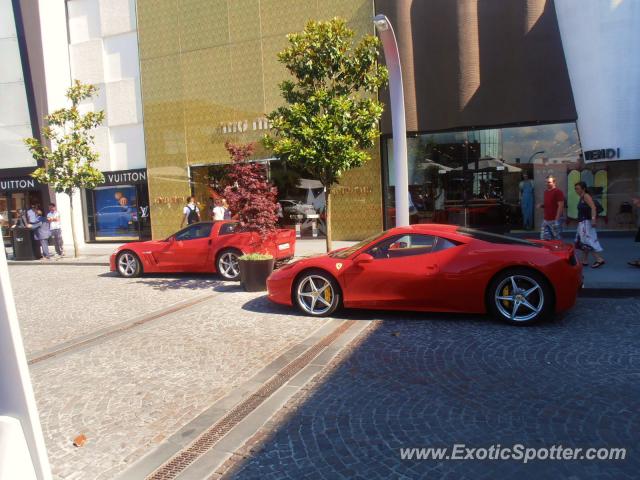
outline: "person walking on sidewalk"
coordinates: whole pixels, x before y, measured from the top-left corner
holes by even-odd
[[[43,260],[50,260],[51,258],[48,242],[51,235],[49,224],[46,217],[44,217],[41,210],[37,210],[37,215],[35,223],[30,223],[29,228],[33,229],[34,238],[40,242],[42,252]]]
[[[197,205],[195,196],[191,196],[188,203],[183,210],[183,216],[180,228],[184,226],[185,222],[189,225],[200,221],[200,211]]]
[[[563,218],[565,197],[562,191],[557,188],[555,179],[552,175],[546,178],[546,189],[544,192],[544,203],[538,206],[544,209],[543,221],[541,227],[540,238],[543,240],[561,240],[562,232],[562,222]]]
[[[64,256],[63,247],[63,241],[62,237],[61,228],[60,215],[55,204],[50,202],[49,207],[49,211],[47,215],[47,221],[48,219],[51,235],[52,238],[53,236],[56,255],[60,256]]]
[[[221,221],[225,219],[225,209],[223,205],[222,200],[218,198],[214,201],[214,205],[215,205],[212,211],[214,221]]]
[[[583,251],[583,257],[582,261],[583,265],[588,265],[588,258],[590,253],[594,254],[596,261],[590,266],[593,268],[598,268],[605,264],[605,260],[600,254],[603,250],[598,240],[595,225],[597,218],[599,206],[589,193],[585,182],[579,182],[575,184],[575,191],[579,195],[580,199],[577,206],[578,212],[578,226],[576,234],[576,246]]]

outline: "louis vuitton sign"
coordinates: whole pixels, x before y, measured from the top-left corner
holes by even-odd
[[[127,170],[119,171],[103,172],[105,180],[103,185],[107,186],[112,185],[122,185],[145,184],[147,181],[147,169],[136,169],[134,170]]]

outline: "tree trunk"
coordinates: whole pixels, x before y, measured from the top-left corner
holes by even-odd
[[[332,250],[332,240],[331,217],[331,191],[330,187],[325,187],[326,214],[325,222],[326,228],[326,248],[328,252]]]
[[[70,199],[70,209],[71,225],[72,237],[74,253],[74,258],[78,258],[78,247],[75,228],[74,215],[74,202],[73,193],[68,194]]]

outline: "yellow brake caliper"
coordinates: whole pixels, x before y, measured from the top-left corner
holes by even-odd
[[[509,296],[509,286],[507,285],[505,285],[502,291],[502,296]],[[508,308],[509,306],[510,300],[502,300],[502,303],[505,308]]]
[[[331,301],[331,292],[330,288],[326,288],[324,291],[324,299],[328,302],[330,303]]]

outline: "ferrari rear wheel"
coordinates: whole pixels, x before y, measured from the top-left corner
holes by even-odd
[[[341,301],[340,289],[335,280],[326,273],[317,271],[311,271],[302,275],[297,281],[294,286],[293,297],[299,309],[304,313],[308,315],[320,317],[328,316],[339,308]]]
[[[536,272],[518,269],[504,272],[498,275],[491,284],[489,291],[489,309],[494,316],[513,324],[523,325],[533,323],[549,315],[553,305],[552,293],[545,278]]]
[[[118,273],[123,277],[127,278],[131,278],[139,276],[142,270],[140,262],[137,256],[132,252],[128,251],[124,251],[119,254],[116,260],[116,264]]]
[[[240,270],[238,258],[242,255],[238,250],[229,249],[221,252],[218,256],[216,268],[218,273],[226,280],[231,281],[237,281],[240,277]]]

